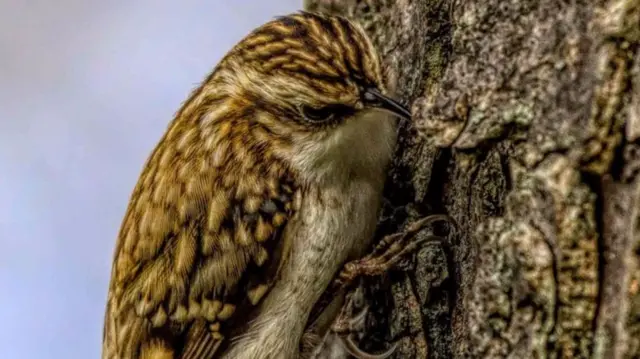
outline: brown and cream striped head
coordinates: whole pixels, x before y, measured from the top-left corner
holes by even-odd
[[[360,26],[342,17],[320,15],[304,12],[280,17],[259,27],[238,43],[220,63],[213,75],[218,80],[234,86],[233,90],[256,103],[262,103],[281,119],[287,119],[296,130],[309,131],[320,128],[333,127],[353,117],[360,111],[370,109],[382,109],[404,118],[411,117],[408,110],[387,96],[379,56],[372,43]]]

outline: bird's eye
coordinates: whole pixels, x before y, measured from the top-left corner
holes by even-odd
[[[353,115],[355,111],[354,107],[342,104],[333,104],[320,107],[314,107],[306,105],[301,105],[299,108],[300,113],[305,120],[312,123],[321,123],[334,122],[338,120],[347,118]]]
[[[310,106],[302,105],[300,108],[301,115],[308,121],[318,123],[323,122],[327,122],[333,119],[335,113],[334,109],[328,106],[327,107],[315,108]]]

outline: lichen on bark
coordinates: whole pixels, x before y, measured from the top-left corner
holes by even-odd
[[[396,358],[640,358],[640,74],[640,0],[578,1],[540,0],[306,0],[306,10],[344,15],[362,24],[380,50],[393,91],[402,102],[412,108],[413,124],[401,126],[398,148],[385,192],[387,203],[381,221],[379,235],[400,230],[408,223],[427,214],[446,213],[455,218],[460,228],[445,243],[422,248],[409,272],[393,272],[384,280],[368,282],[369,300],[374,304],[363,348],[387,347],[382,341],[399,343]]]

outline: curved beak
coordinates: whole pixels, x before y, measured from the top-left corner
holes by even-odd
[[[411,112],[405,107],[398,102],[394,100],[389,97],[384,95],[374,88],[370,88],[365,90],[363,96],[367,105],[385,110],[405,120],[411,120]]]

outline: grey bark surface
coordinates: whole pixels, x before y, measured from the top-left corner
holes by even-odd
[[[446,213],[456,219],[459,229],[442,244],[431,244],[421,249],[407,271],[394,271],[384,278],[367,280],[367,299],[372,307],[361,346],[373,352],[398,342],[394,358],[637,358],[640,354],[640,0],[585,1],[533,0],[307,0],[306,10],[341,14],[362,23],[380,49],[396,96],[413,110],[413,124],[403,124],[394,165],[386,189],[387,202],[378,235],[399,231],[412,221],[429,214]]]

